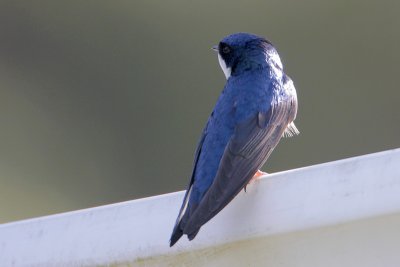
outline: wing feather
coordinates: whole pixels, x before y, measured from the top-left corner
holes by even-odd
[[[202,133],[200,140],[196,149],[195,154],[193,165],[193,170],[192,172],[190,181],[185,194],[184,199],[182,204],[177,218],[174,227],[170,240],[170,246],[173,246],[180,238],[183,234],[183,226],[185,225],[181,225],[182,222],[187,220],[187,218],[182,218],[185,216],[187,207],[188,207],[188,203],[192,189],[195,174],[198,160],[200,155],[204,140],[207,134],[207,132],[208,122]]]
[[[259,168],[263,165],[278,143],[287,127],[296,116],[297,106],[296,97],[278,102],[272,105],[268,112],[264,113],[260,112],[246,121],[237,125],[233,136],[229,142],[222,157],[216,177],[213,183],[196,209],[187,222],[182,232],[188,235],[190,240],[194,238],[202,225],[206,223],[227,205],[244,187],[251,179]]]

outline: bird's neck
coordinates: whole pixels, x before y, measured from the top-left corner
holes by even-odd
[[[237,76],[241,75],[247,72],[254,71],[258,71],[267,70],[269,67],[266,61],[263,61],[251,59],[247,59],[243,60],[243,59],[239,61],[232,70],[232,75]]]
[[[265,71],[274,75],[282,76],[283,69],[282,64],[279,56],[275,50],[269,50],[264,53],[260,53],[256,55],[240,59],[232,70],[232,75],[237,76],[245,73],[250,71],[254,71],[258,72],[261,71]]]

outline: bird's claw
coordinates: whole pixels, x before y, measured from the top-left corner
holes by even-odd
[[[247,192],[247,186],[252,183],[256,180],[260,179],[258,178],[264,175],[268,174],[268,173],[260,171],[261,170],[257,170],[257,171],[252,178],[244,187],[244,191]]]

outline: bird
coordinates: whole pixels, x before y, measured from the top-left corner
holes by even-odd
[[[198,233],[201,227],[218,213],[252,180],[263,174],[260,169],[266,161],[283,136],[292,136],[300,133],[294,123],[298,106],[296,90],[290,77],[285,74],[282,63],[277,51],[271,42],[260,36],[253,34],[240,32],[226,36],[212,49],[217,52],[219,64],[226,78],[226,83],[204,128],[195,153],[192,173],[170,240],[170,248],[185,234],[191,242]]]

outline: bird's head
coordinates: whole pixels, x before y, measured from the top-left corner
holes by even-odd
[[[224,37],[217,46],[213,47],[213,50],[217,51],[220,65],[227,79],[231,76],[239,75],[247,71],[257,69],[266,68],[272,64],[276,67],[282,69],[282,64],[276,51],[272,44],[264,38],[253,34],[245,33],[237,33]]]

